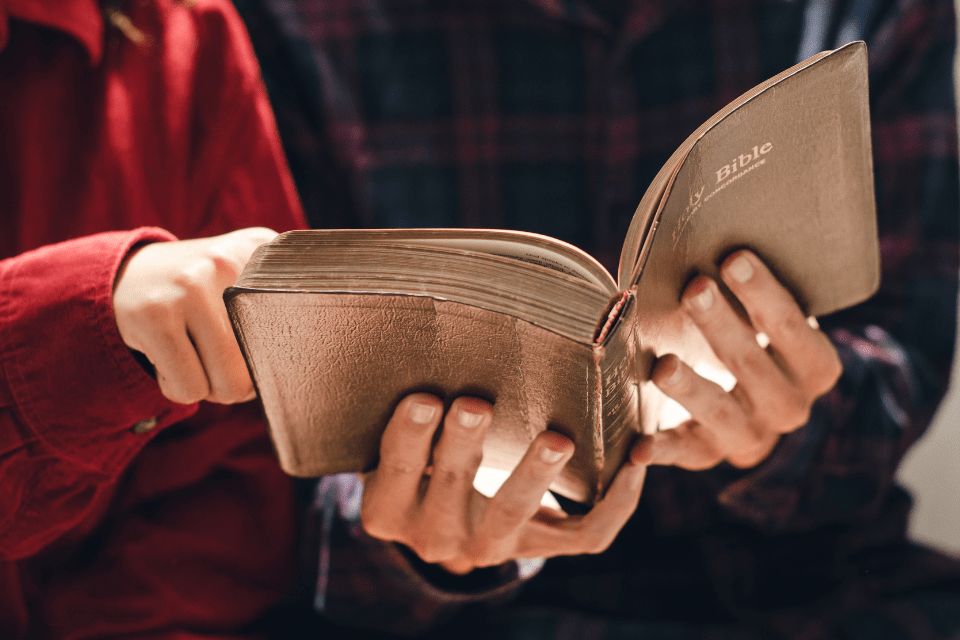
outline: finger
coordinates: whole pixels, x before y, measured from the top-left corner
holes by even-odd
[[[633,459],[622,466],[604,496],[583,519],[582,528],[585,544],[584,553],[599,553],[606,550],[629,519],[635,510],[640,498],[648,465],[634,463]]]
[[[261,245],[274,239],[279,235],[276,231],[265,227],[249,227],[226,234],[220,237],[230,240],[230,245],[237,247],[237,252],[233,254],[234,258],[240,262],[243,267],[255,249]]]
[[[226,273],[233,272],[234,276],[223,283],[223,289],[233,284],[252,254],[260,245],[270,241],[278,235],[275,231],[264,227],[252,227],[237,230],[215,237],[184,241],[184,243],[197,243],[203,247],[203,253],[213,261],[221,272]]]
[[[244,360],[233,332],[221,296],[206,288],[189,303],[187,322],[187,328],[195,345],[208,380],[210,391],[206,399],[212,402],[227,404],[249,400],[255,397],[254,387]]]
[[[399,403],[387,425],[381,439],[380,450],[380,459],[376,470],[367,476],[361,513],[364,529],[373,536],[389,540],[398,540],[402,538],[408,516],[419,501],[420,483],[428,463],[434,434],[439,424],[443,407],[441,399],[429,394],[417,393],[408,396]]]
[[[723,279],[744,306],[754,326],[769,337],[771,345],[782,359],[787,370],[809,397],[815,398],[831,388],[839,377],[842,367],[835,349],[825,334],[813,327],[792,296],[776,279],[766,266],[750,251],[738,251],[727,258],[721,267],[721,275]]]
[[[441,435],[433,451],[432,468],[427,489],[419,510],[418,519],[423,535],[414,548],[427,562],[441,562],[459,554],[468,534],[468,519],[469,507],[475,493],[473,482],[482,459],[483,439],[493,415],[493,407],[487,401],[471,397],[460,397],[453,402],[444,419]]]
[[[209,393],[209,383],[195,347],[186,331],[182,318],[170,305],[160,303],[139,308],[136,312],[136,320],[130,324],[136,328],[134,335],[123,338],[131,347],[143,353],[154,366],[157,381],[163,395],[174,402],[182,404],[192,404],[205,398]]]
[[[557,514],[546,511],[539,512],[526,528],[518,544],[517,556],[530,557],[601,553],[606,550],[636,509],[643,487],[647,466],[635,461],[642,455],[633,451],[629,460],[622,466],[604,496],[584,517],[557,518]]]
[[[512,473],[487,505],[480,534],[492,540],[502,540],[512,536],[538,511],[544,494],[574,453],[574,445],[570,439],[556,432],[544,431],[537,435]]]
[[[712,444],[720,458],[740,467],[751,467],[767,455],[777,440],[778,432],[762,428],[745,411],[735,394],[728,393],[719,385],[700,376],[673,354],[659,358],[652,373],[652,380],[664,393],[675,400],[689,412],[694,421],[711,430],[713,437],[711,442],[699,442],[689,450],[673,448],[674,453],[680,456],[688,452],[696,453],[696,459],[687,460],[682,457],[671,463],[685,468],[702,467],[714,458],[712,451],[709,456],[702,456],[705,444]],[[682,431],[674,436],[681,436],[687,431]]]
[[[808,410],[808,402],[801,389],[794,384],[766,351],[758,344],[755,329],[740,318],[720,292],[715,282],[705,277],[698,277],[688,286],[683,295],[684,308],[699,328],[716,355],[738,381],[739,399],[748,404],[743,408],[754,417],[757,424],[770,426],[780,432],[789,431],[804,423],[795,420]]]
[[[252,399],[255,395],[253,384],[234,335],[222,299],[223,290],[234,284],[253,251],[260,245],[277,236],[276,232],[266,228],[256,227],[239,230],[213,238],[194,241],[205,245],[202,259],[187,267],[180,281],[188,294],[185,299],[188,330],[196,346],[209,381],[210,393],[206,400],[226,404]]]
[[[712,468],[724,460],[724,456],[717,442],[715,433],[694,420],[689,420],[674,428],[657,432],[651,435],[651,444],[649,444],[651,465],[675,466],[694,471],[699,471]]]

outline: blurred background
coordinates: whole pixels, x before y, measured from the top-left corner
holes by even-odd
[[[899,478],[902,484],[912,492],[915,502],[910,527],[911,537],[917,541],[938,547],[960,558],[960,364],[955,354],[950,390],[939,410],[936,419],[923,439],[912,448],[899,471]]]
[[[911,536],[917,541],[938,547],[960,557],[960,364],[958,360],[960,352],[955,351],[950,390],[927,434],[910,452],[900,468],[899,479],[913,494],[915,503],[910,525]],[[954,76],[956,93],[960,95],[960,47],[955,61]],[[955,3],[960,16],[960,0]]]

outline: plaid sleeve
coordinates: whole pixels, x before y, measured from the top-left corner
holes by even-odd
[[[400,545],[375,539],[364,532],[359,517],[364,484],[357,474],[342,474],[325,478],[318,483],[310,517],[318,533],[319,551],[316,589],[313,605],[328,621],[350,628],[360,628],[406,634],[417,634],[450,618],[465,604],[477,602],[497,603],[508,600],[522,583],[537,573],[544,562],[540,559],[516,561],[499,566],[476,570],[467,576],[455,576],[420,560],[410,551]]]
[[[958,187],[957,134],[952,76],[955,36],[953,4],[946,0],[925,0],[906,3],[878,3],[889,8],[866,24],[869,49],[874,162],[883,274],[880,292],[869,302],[820,321],[837,348],[845,370],[837,386],[815,404],[809,424],[782,439],[773,455],[756,469],[725,487],[719,501],[735,514],[772,531],[797,530],[863,518],[881,507],[893,483],[895,470],[907,448],[923,434],[947,388],[956,330],[958,276]]]

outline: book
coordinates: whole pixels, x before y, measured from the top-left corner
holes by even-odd
[[[223,294],[234,329],[256,387],[282,468],[301,477],[370,470],[377,464],[380,437],[397,403],[408,393],[427,390],[449,401],[468,393],[494,402],[494,419],[484,445],[483,466],[510,471],[538,432],[550,427],[574,441],[575,454],[551,489],[576,501],[595,502],[610,482],[639,433],[656,430],[663,396],[650,380],[651,365],[664,353],[675,353],[691,365],[711,357],[708,345],[680,308],[680,293],[695,273],[717,278],[719,261],[737,248],[748,247],[764,260],[810,316],[823,315],[867,299],[879,286],[879,251],[873,186],[865,44],[859,42],[815,56],[766,81],[727,105],[689,136],[664,165],[641,200],[627,234],[616,279],[586,252],[553,238],[524,232],[475,229],[315,230],[285,233],[257,249],[236,283]]]

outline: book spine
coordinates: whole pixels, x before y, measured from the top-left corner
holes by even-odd
[[[602,489],[606,488],[623,462],[640,428],[638,393],[635,362],[636,356],[636,335],[634,330],[637,308],[634,292],[630,290],[624,293],[618,309],[618,317],[606,336],[603,344],[594,345],[594,358],[597,368],[598,406],[596,430],[598,467],[600,471],[600,484]]]
[[[593,433],[595,452],[595,467],[601,472],[597,477],[596,496],[603,496],[604,489],[602,476],[605,460],[604,433],[604,392],[605,388],[604,364],[605,347],[596,343],[593,347],[593,355],[595,371],[596,386],[594,391],[597,410]]]

